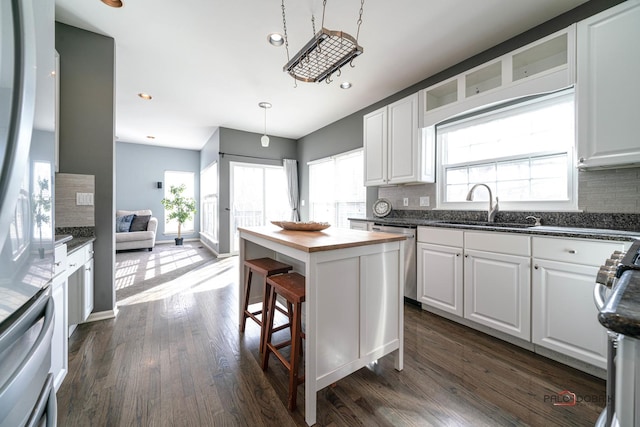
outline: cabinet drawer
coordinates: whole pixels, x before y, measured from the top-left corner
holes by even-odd
[[[447,246],[462,247],[464,241],[463,237],[465,233],[461,230],[435,227],[418,227],[418,242],[421,242]]]
[[[82,247],[81,248],[68,255],[67,259],[68,263],[68,274],[72,274],[78,269],[86,262],[85,259],[86,254]]]
[[[530,236],[510,234],[498,232],[487,233],[485,232],[465,232],[465,249],[469,249],[514,255],[526,256],[530,256],[531,252],[530,247]]]
[[[62,244],[55,247],[54,252],[54,277],[63,272],[67,269],[67,248],[66,244]]]
[[[625,242],[601,241],[594,241],[579,239],[547,238],[546,237],[533,237],[533,257],[537,258],[588,265],[599,266],[617,250],[624,251],[630,244]]]

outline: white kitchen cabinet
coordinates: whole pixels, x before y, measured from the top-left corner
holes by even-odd
[[[68,316],[67,312],[68,296],[67,277],[66,273],[67,259],[67,246],[63,244],[56,247],[54,252],[55,262],[54,271],[55,275],[52,282],[52,296],[54,303],[54,321],[51,351],[51,371],[53,375],[54,386],[57,391],[64,380],[68,370]]]
[[[68,256],[69,270],[68,281],[69,303],[69,335],[75,330],[75,325],[85,322],[93,309],[94,282],[93,261],[93,243],[88,243]]]
[[[375,186],[422,182],[433,182],[432,177],[428,176],[423,168],[424,158],[422,143],[422,132],[418,124],[418,94],[416,93],[366,115],[363,119],[363,138],[365,165],[365,186]],[[433,160],[434,152],[428,158]],[[427,163],[427,172],[431,169]]]
[[[371,228],[373,224],[373,222],[362,220],[350,220],[350,229],[360,230],[367,231],[371,231]]]
[[[531,311],[530,286],[530,238],[526,236],[500,233],[465,232],[464,293],[464,317],[478,323],[527,341],[531,340],[531,330],[530,315]]]
[[[533,253],[532,286],[532,339],[533,343],[598,367],[606,369],[606,331],[597,320],[598,312],[593,301],[593,291],[599,266],[616,250],[623,250],[629,245],[623,242],[595,241],[546,237],[534,237],[532,241]]]
[[[550,92],[569,87],[575,83],[575,54],[576,26],[572,25],[566,28],[444,81],[419,91],[419,126],[423,128],[431,126],[449,118],[470,110],[522,97]]]
[[[419,227],[418,232],[417,255],[418,299],[424,306],[436,308],[463,317],[463,311],[463,231],[439,228]]]
[[[577,36],[577,137],[578,165],[583,168],[619,167],[629,165],[640,165],[640,143],[638,139],[640,132],[640,122],[637,115],[640,110],[640,55],[638,53],[638,42],[640,38],[640,0],[629,0],[578,23]]]

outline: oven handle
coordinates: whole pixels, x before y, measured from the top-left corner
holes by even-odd
[[[596,283],[594,287],[593,296],[596,307],[598,311],[602,310],[605,304],[606,297],[606,293],[608,288],[604,285]]]

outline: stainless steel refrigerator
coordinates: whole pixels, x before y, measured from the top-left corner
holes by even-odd
[[[0,335],[0,426],[46,425],[56,426],[56,402],[51,373],[51,340],[53,329],[53,301],[51,297],[50,285],[53,274],[53,163],[38,144],[38,132],[33,129],[36,104],[36,57],[38,47],[32,0],[1,0],[0,5]]]

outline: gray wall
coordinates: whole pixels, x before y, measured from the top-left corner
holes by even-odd
[[[95,279],[94,312],[111,311],[115,306],[114,272],[115,258],[114,241],[115,232],[114,217],[115,213],[114,198],[114,114],[115,44],[113,39],[56,22],[55,46],[60,55],[60,86],[59,129],[60,147],[59,158],[60,172],[95,175],[96,240],[94,244],[94,273]]]
[[[224,254],[230,251],[230,196],[230,174],[229,161],[248,163],[255,163],[277,165],[282,165],[282,158],[297,159],[297,145],[295,140],[271,136],[269,147],[263,148],[260,144],[261,134],[245,132],[226,128],[220,128],[219,133],[220,152],[226,153],[219,158],[219,182],[220,196],[219,205],[220,209],[219,216],[220,220],[219,239],[219,253]]]
[[[184,239],[198,238],[200,222],[199,209],[200,181],[200,151],[188,150],[122,142],[118,141],[116,145],[116,210],[133,210],[150,209],[158,219],[157,241],[171,241],[177,236],[173,234],[164,234],[165,225],[164,210],[161,201],[165,194],[166,183],[164,181],[164,174],[166,170],[175,171],[192,172],[194,175],[196,204],[198,211],[195,216],[194,223],[195,231],[191,233],[181,233]],[[156,182],[163,182],[163,188],[158,190]]]
[[[308,161],[357,148],[363,146],[363,137],[362,124],[364,115],[379,108],[439,82],[447,79],[562,29],[585,18],[622,2],[624,0],[593,0],[483,52],[425,79],[418,83],[300,139],[298,143],[299,163],[299,171],[301,183],[301,199],[308,201]],[[423,184],[425,185],[391,187],[380,189],[380,197],[389,198],[394,206],[403,206],[392,201],[399,200],[403,197],[410,197],[410,205],[407,209],[417,209],[419,195],[431,195],[431,209],[435,202],[435,184]],[[369,187],[367,191],[367,212],[371,212],[371,207],[378,195],[377,187]],[[589,190],[580,190],[579,197],[587,201],[579,204],[581,208],[594,211],[595,207],[590,204]],[[302,220],[308,220],[308,202],[301,209]],[[605,180],[616,171],[603,171],[597,180]],[[584,182],[585,173],[580,174],[580,184]],[[413,206],[411,200],[416,201]]]

